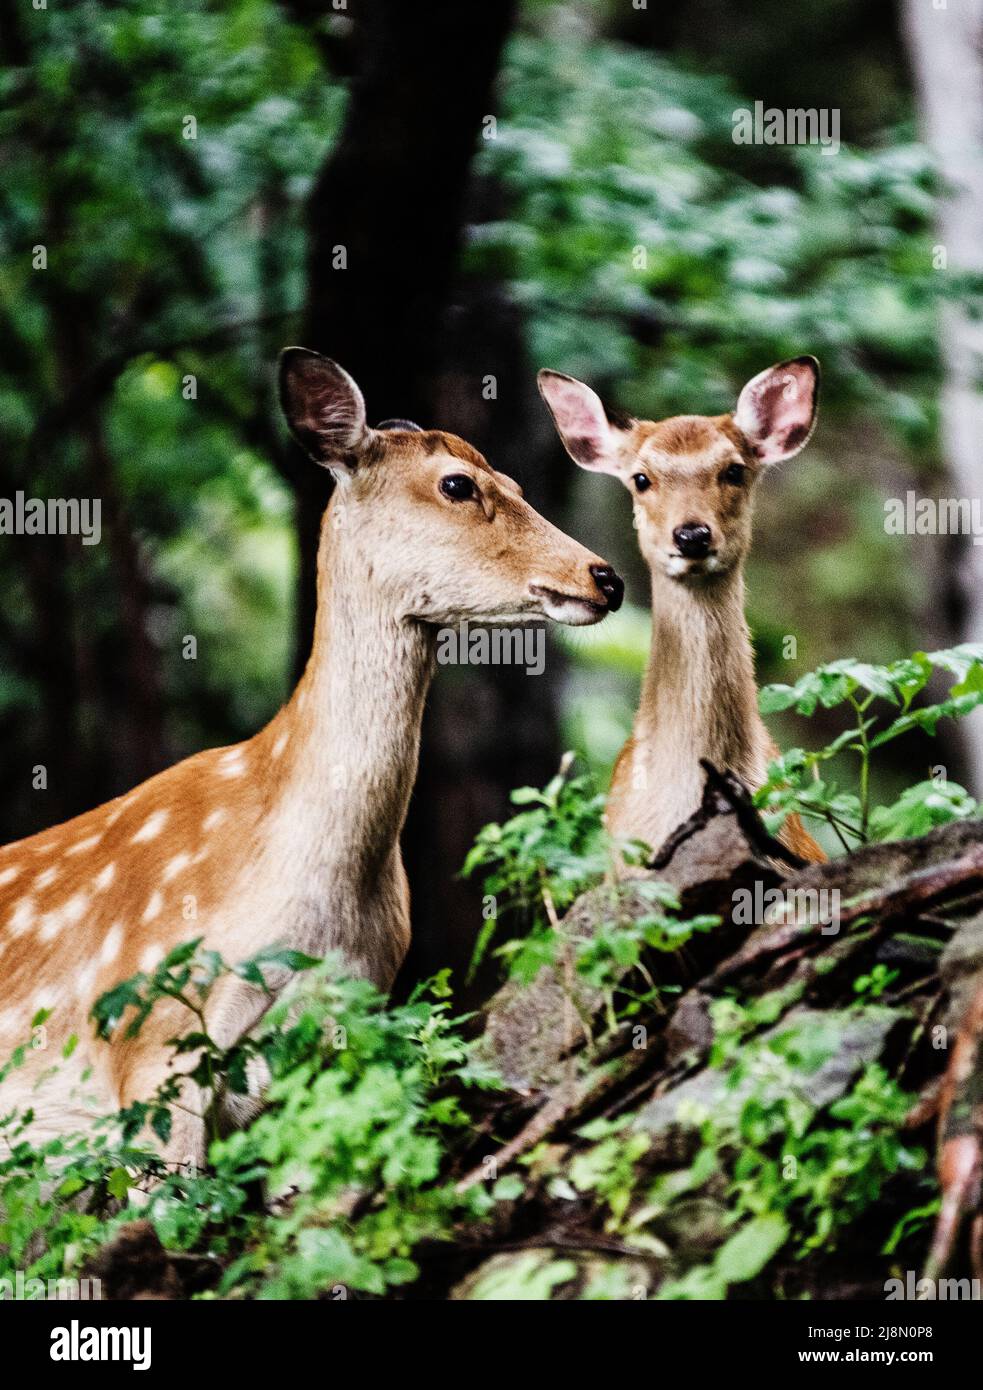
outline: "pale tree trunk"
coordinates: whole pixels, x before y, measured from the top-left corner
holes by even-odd
[[[939,242],[945,257],[946,273],[983,275],[983,0],[904,0],[905,28],[918,88],[924,133],[946,187],[939,211]],[[941,343],[945,374],[941,403],[943,447],[949,471],[948,491],[960,498],[980,498],[983,484],[983,324],[974,321],[965,303],[954,298],[943,307],[940,318]],[[983,546],[964,538],[954,553],[957,621],[959,640],[983,642]],[[977,713],[964,727],[973,790],[983,795],[983,717]]]

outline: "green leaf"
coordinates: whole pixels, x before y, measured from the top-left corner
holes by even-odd
[[[160,1140],[162,1144],[166,1145],[170,1139],[172,1131],[172,1118],[170,1109],[164,1105],[154,1108],[151,1117],[151,1126],[153,1131]]]
[[[726,1242],[716,1254],[713,1264],[714,1271],[727,1285],[745,1282],[756,1277],[785,1243],[789,1236],[789,1227],[784,1217],[776,1213],[767,1213],[751,1220]]]
[[[523,1195],[525,1188],[521,1178],[514,1174],[507,1174],[497,1180],[492,1189],[492,1197],[497,1201],[515,1201]]]
[[[117,1166],[109,1174],[106,1184],[109,1195],[113,1198],[119,1200],[126,1200],[132,1183],[131,1176],[125,1167]]]
[[[976,801],[958,784],[949,781],[938,783],[930,780],[918,783],[906,789],[892,806],[878,807],[872,812],[870,824],[872,838],[883,841],[923,835],[936,826],[973,816],[978,810]]]

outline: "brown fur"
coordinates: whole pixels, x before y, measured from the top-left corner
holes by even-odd
[[[340,418],[346,431],[330,464],[339,484],[323,519],[318,562],[318,613],[310,663],[290,700],[266,728],[237,746],[200,752],[118,798],[66,823],[0,849],[0,1062],[30,1035],[31,1018],[41,1006],[53,1010],[41,1042],[3,1087],[4,1106],[33,1104],[37,1137],[61,1133],[152,1092],[168,1073],[167,1040],[194,1022],[179,1005],[156,1008],[136,1040],[95,1041],[88,1015],[96,998],[116,982],[155,965],[174,946],[196,936],[234,963],[277,941],[318,956],[338,951],[349,969],[389,988],[409,942],[409,897],[398,843],[416,770],[424,700],[433,673],[436,627],[461,621],[518,622],[552,615],[571,622],[596,622],[607,610],[590,568],[605,563],[547,522],[468,443],[442,432],[367,432],[358,389],[345,377]],[[269,998],[237,979],[225,979],[208,1000],[208,1029],[226,1047],[255,1025]],[[201,1120],[179,1115],[169,1153],[178,1162],[204,1156]],[[322,410],[337,402],[339,376],[330,391],[308,397],[298,388],[307,441],[317,444]],[[440,478],[466,470],[481,490],[476,500],[455,504],[440,493]],[[60,1047],[72,1033],[81,1041],[70,1061],[60,1062]],[[33,1082],[51,1065],[59,1070],[33,1095]]]

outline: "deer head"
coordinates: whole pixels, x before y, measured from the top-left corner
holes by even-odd
[[[517,483],[493,469],[473,447],[454,435],[395,419],[370,429],[362,394],[352,378],[336,363],[304,348],[287,348],[280,358],[280,399],[291,432],[314,461],[330,469],[337,483],[330,522],[368,577],[389,596],[399,617],[430,624],[452,624],[463,620],[508,623],[546,617],[574,625],[593,624],[620,606],[624,585],[608,564],[546,521],[525,501]]]
[[[567,451],[581,467],[618,476],[632,494],[640,547],[651,569],[683,584],[705,586],[741,567],[750,545],[752,497],[758,479],[770,465],[792,457],[805,447],[815,426],[820,366],[814,357],[804,356],[769,367],[744,385],[733,413],[714,417],[680,416],[657,422],[641,421],[608,412],[590,386],[556,372],[541,370],[538,383]]]

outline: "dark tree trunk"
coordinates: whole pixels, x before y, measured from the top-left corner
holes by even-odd
[[[557,769],[560,753],[557,706],[564,665],[563,653],[548,636],[545,670],[537,676],[518,666],[467,666],[439,671],[429,699],[419,777],[403,844],[413,890],[414,938],[401,982],[404,987],[446,965],[455,968],[455,984],[460,988],[481,921],[481,884],[462,881],[457,874],[480,826],[509,814],[508,792],[520,785],[542,785]],[[459,287],[447,339],[446,367],[438,379],[439,418],[448,428],[471,439],[497,468],[518,480],[531,504],[555,520],[560,513],[574,469],[556,447],[555,434],[536,390],[534,365],[526,359],[522,319],[497,284],[472,279]],[[486,969],[462,1000],[469,1008],[485,996],[494,976]],[[495,400],[482,399],[482,381],[494,380]]]

